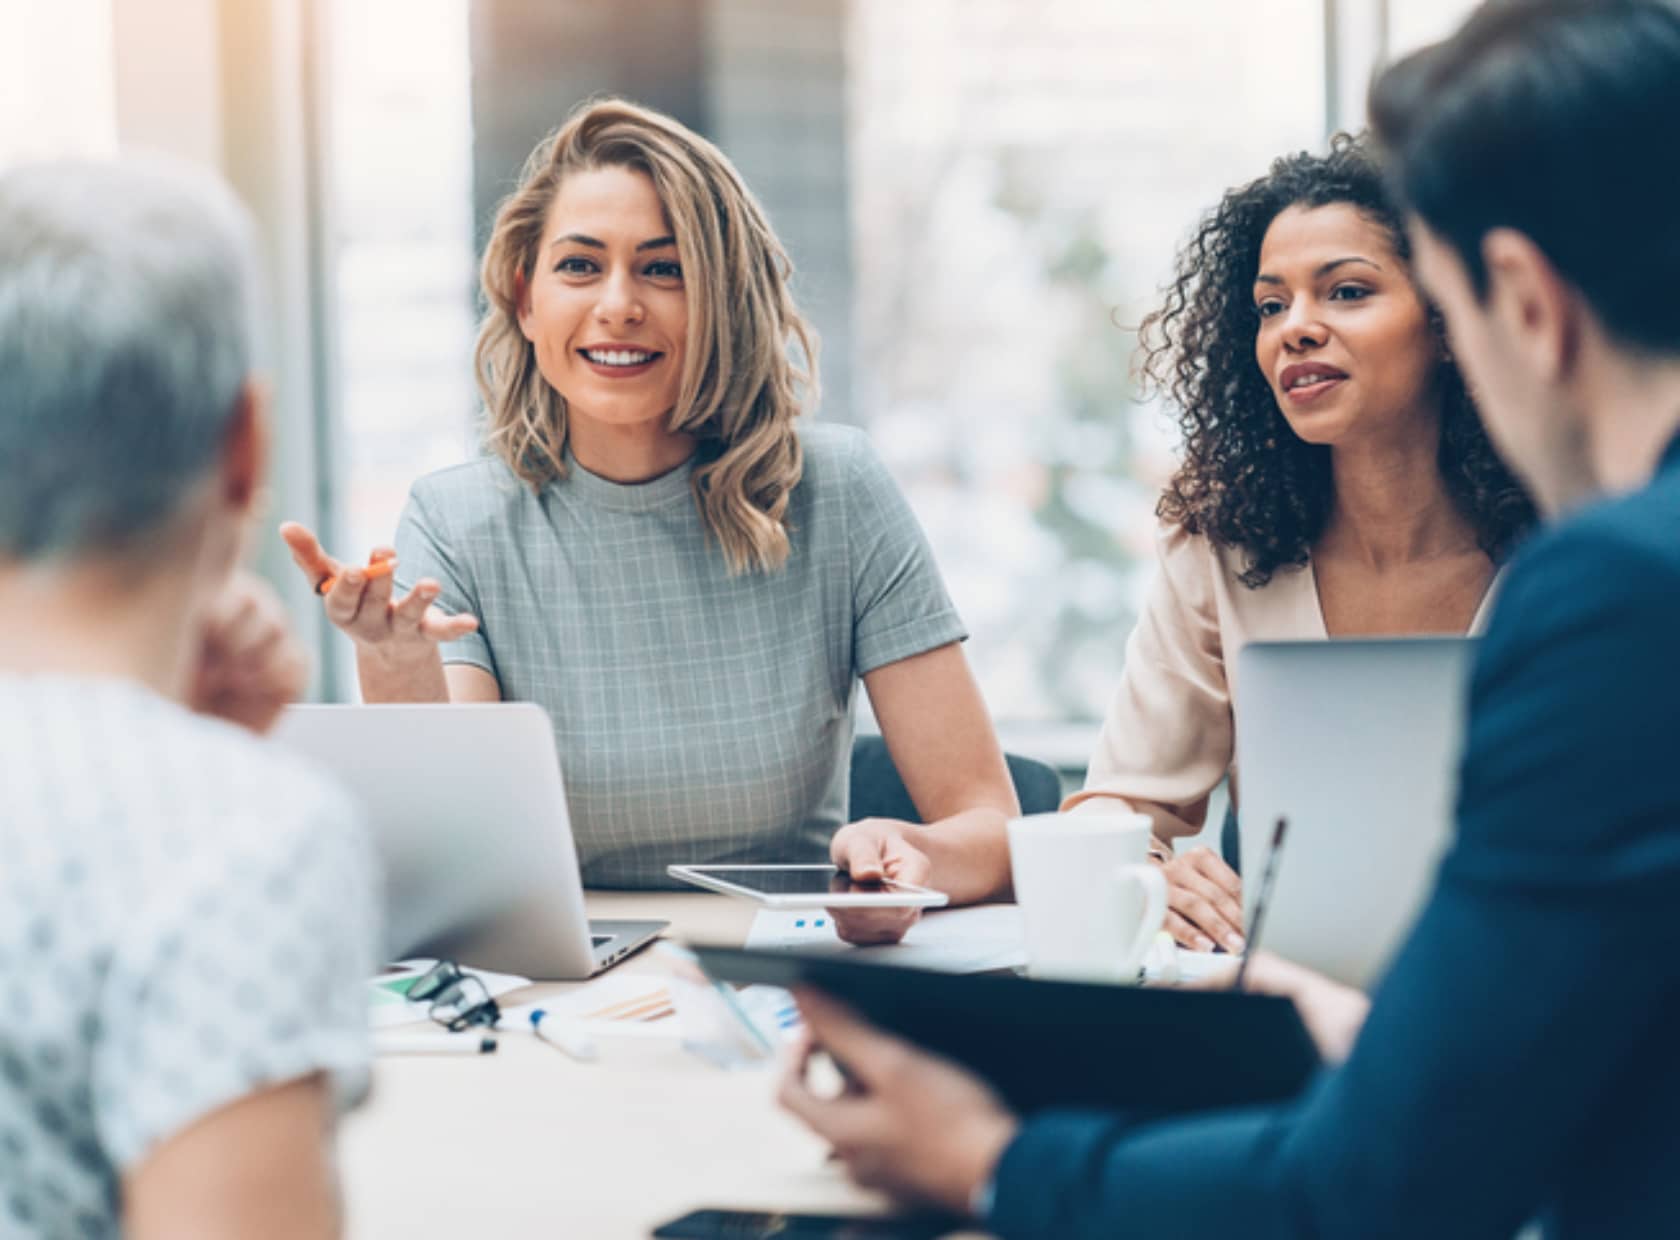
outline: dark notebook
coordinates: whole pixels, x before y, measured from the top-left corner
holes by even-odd
[[[697,945],[695,952],[711,977],[729,982],[811,986],[842,1000],[877,1025],[969,1068],[991,1084],[1015,1111],[1026,1112],[1054,1106],[1090,1106],[1172,1112],[1279,1100],[1299,1093],[1321,1063],[1292,1000],[1245,993],[1034,980],[1010,975],[963,975],[853,961],[842,958]]]

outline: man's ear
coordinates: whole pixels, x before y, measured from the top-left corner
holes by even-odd
[[[1575,364],[1581,336],[1581,306],[1577,292],[1561,276],[1543,251],[1526,235],[1509,227],[1491,230],[1483,239],[1482,254],[1488,277],[1486,305],[1516,353],[1535,376],[1553,384],[1563,381]]]
[[[240,388],[224,440],[218,489],[222,502],[240,516],[254,515],[262,495],[269,465],[270,443],[269,413],[271,398],[268,385],[254,376],[247,379]]]

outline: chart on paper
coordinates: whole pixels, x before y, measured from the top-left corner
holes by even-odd
[[[744,946],[758,950],[845,953],[857,959],[947,972],[964,973],[1018,967],[1026,963],[1025,939],[1019,908],[1011,903],[926,912],[898,944],[862,947],[847,944],[839,938],[830,915],[821,911],[761,909],[755,916]]]
[[[504,1009],[503,1018],[513,1027],[521,1027],[528,1019],[531,1010],[540,1008],[548,1014],[578,1022],[590,1035],[672,1037],[680,1035],[667,979],[661,974],[633,973],[613,973],[544,1000]]]

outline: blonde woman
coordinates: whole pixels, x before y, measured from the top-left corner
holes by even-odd
[[[586,879],[593,886],[661,887],[668,862],[836,860],[861,876],[886,872],[946,886],[957,902],[996,895],[967,875],[1007,876],[1000,823],[1017,808],[1002,756],[959,644],[965,635],[913,515],[859,431],[796,423],[815,386],[813,340],[788,291],[789,262],[760,208],[721,151],[668,117],[617,100],[587,104],[535,150],[499,212],[481,269],[486,306],[475,359],[488,425],[486,456],[419,480],[397,532],[394,575],[374,575],[326,556],[307,529],[282,527],[299,565],[313,582],[338,578],[325,595],[326,614],[356,642],[361,689],[369,702],[533,700],[552,716]],[[929,826],[845,822],[853,689],[861,677],[906,786]],[[856,938],[895,938],[909,923],[897,914],[847,923]]]

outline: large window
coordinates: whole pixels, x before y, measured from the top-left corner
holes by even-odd
[[[336,417],[328,435],[329,548],[342,558],[356,561],[392,539],[411,483],[421,475],[468,458],[475,450],[474,389],[471,360],[476,279],[470,187],[472,143],[469,96],[468,7],[464,0],[337,0],[328,7],[327,149],[330,153],[326,217],[331,223],[331,320],[335,323]],[[337,645],[335,697],[355,694],[353,656],[348,639],[331,630],[326,639]]]
[[[1075,724],[1081,748],[1118,675],[1126,636],[1149,578],[1153,504],[1177,444],[1167,411],[1141,397],[1133,376],[1135,329],[1170,273],[1174,246],[1227,185],[1262,172],[1272,155],[1322,143],[1327,117],[1357,125],[1359,90],[1373,62],[1449,32],[1471,0],[1211,0],[1179,5],[1113,0],[636,0],[271,0],[252,52],[237,0],[182,0],[162,23],[147,5],[109,0],[0,4],[0,160],[106,152],[135,140],[222,164],[251,193],[270,243],[298,225],[323,239],[322,288],[273,281],[294,319],[316,318],[326,382],[298,362],[279,376],[299,413],[278,434],[320,440],[314,472],[287,475],[282,503],[310,511],[306,490],[324,495],[327,539],[345,557],[390,539],[410,481],[476,450],[472,372],[476,253],[490,188],[505,187],[524,148],[583,94],[616,88],[677,112],[723,144],[764,199],[802,271],[801,295],[825,334],[828,400],[820,415],[865,424],[922,518],[974,637],[969,650],[1000,721]],[[291,23],[326,41],[315,76],[320,195],[278,193],[240,144],[298,139],[305,121],[252,113],[297,104],[283,91],[247,96],[230,86],[229,47],[262,63],[264,40]],[[268,54],[277,80],[297,73],[276,43]],[[342,673],[328,695],[353,691]]]
[[[993,713],[1007,722],[1096,719],[1117,679],[1125,640],[1150,573],[1154,499],[1171,463],[1175,436],[1161,409],[1139,400],[1131,372],[1137,323],[1153,304],[1179,239],[1228,184],[1260,174],[1274,154],[1320,143],[1324,128],[1321,0],[1201,0],[1193,5],[1116,4],[1105,0],[860,1],[855,5],[850,79],[858,410],[926,525],[972,638],[970,649]]]
[[[1466,0],[1203,0],[1183,5],[1068,0],[692,0],[668,49],[657,43],[668,0],[629,0],[611,10],[573,0],[533,8],[499,0],[340,0],[332,6],[331,134],[339,409],[335,433],[336,543],[348,557],[390,537],[410,481],[475,449],[471,363],[475,240],[486,232],[485,154],[508,165],[490,178],[504,189],[528,143],[587,92],[619,89],[681,112],[726,147],[765,202],[801,269],[801,295],[824,331],[826,416],[866,425],[925,526],[973,637],[969,649],[993,713],[1018,737],[1036,734],[1040,751],[1075,763],[1119,676],[1125,642],[1152,574],[1153,507],[1178,441],[1168,410],[1141,393],[1134,374],[1136,329],[1170,275],[1176,246],[1227,186],[1262,173],[1276,154],[1323,144],[1329,109],[1345,125],[1361,118],[1327,96],[1327,64],[1347,82],[1363,83],[1373,58],[1443,35],[1469,6]]]
[[[344,558],[364,557],[373,545],[390,542],[411,481],[424,473],[461,461],[474,451],[473,319],[476,278],[470,195],[471,127],[468,95],[467,6],[460,0],[341,0],[331,6],[329,217],[333,223],[339,417],[334,456],[340,501],[334,536]]]
[[[51,4],[28,3],[23,0],[0,0],[0,166],[29,159],[110,154],[117,147],[117,129],[111,0],[59,0]]]

